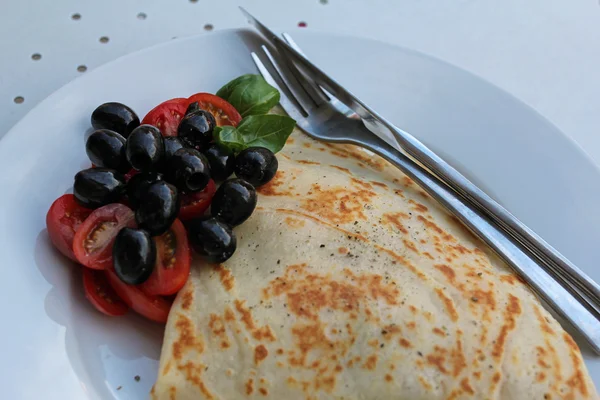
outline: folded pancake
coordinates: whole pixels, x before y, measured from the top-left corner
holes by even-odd
[[[233,257],[222,265],[195,265],[190,280],[176,298],[166,329],[158,378],[151,395],[155,399],[497,399],[598,399],[577,345],[516,275],[414,183],[386,162],[355,147],[321,144],[295,132],[279,155],[279,171],[273,181],[259,189],[258,208],[250,219],[235,229],[239,246]]]

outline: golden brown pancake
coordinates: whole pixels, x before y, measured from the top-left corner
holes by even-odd
[[[320,144],[296,131],[278,156],[280,169],[273,181],[259,189],[259,206],[250,219],[235,229],[239,246],[233,257],[222,265],[205,265],[196,260],[190,279],[175,301],[166,328],[158,378],[152,393],[152,399],[452,399],[598,399],[576,343],[541,305],[539,300],[515,274],[413,182],[383,160],[355,147]]]

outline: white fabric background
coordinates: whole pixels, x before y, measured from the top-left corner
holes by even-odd
[[[306,29],[369,37],[404,46],[435,56],[472,72],[507,90],[540,112],[576,141],[600,164],[600,6],[597,0],[326,0],[194,0],[55,0],[3,0],[0,6],[0,137],[41,100],[72,79],[118,57],[142,48],[177,37],[210,32],[203,28],[210,23],[215,30],[248,26],[236,6],[242,5],[274,29],[294,32],[299,21],[306,21]],[[25,99],[20,105],[13,101],[18,95]],[[32,60],[33,53],[41,53],[41,60]],[[86,72],[76,70],[81,64],[87,66]],[[70,17],[75,13],[82,15],[78,21]],[[106,44],[98,40],[103,36],[110,38]],[[146,19],[137,18],[139,13],[145,13]]]

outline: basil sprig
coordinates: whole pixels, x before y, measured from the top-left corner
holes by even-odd
[[[236,153],[250,147],[264,147],[276,153],[282,149],[295,126],[295,120],[289,117],[273,114],[267,114],[273,107],[279,103],[280,95],[279,91],[270,85],[259,75],[248,74],[239,77],[226,84],[217,92],[218,96],[226,100],[236,108],[243,118],[237,127],[225,126],[215,128],[213,135],[216,143]]]
[[[231,81],[221,88],[216,94],[220,97],[226,100],[235,107],[242,117],[265,114],[272,108],[279,103],[280,98],[280,94],[278,90],[268,84],[261,76],[252,74],[245,74]]]
[[[236,153],[241,151],[249,147],[264,147],[275,153],[279,152],[284,146],[295,125],[295,120],[289,117],[275,114],[268,114],[264,115],[254,115],[243,118],[237,127],[229,126],[216,127],[213,134],[215,142],[224,147],[228,148]]]

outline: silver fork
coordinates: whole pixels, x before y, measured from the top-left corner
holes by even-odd
[[[555,278],[568,284],[568,288],[579,300],[583,304],[597,316],[600,311],[600,286],[586,274],[578,268],[524,224],[451,166],[411,135],[395,127],[391,132],[392,127],[382,127],[383,119],[378,120],[367,114],[362,116],[363,123],[372,132],[387,132],[393,134],[396,139],[392,144],[395,148],[403,150],[431,171],[443,182],[454,190],[460,197],[490,220],[498,227],[507,234]],[[330,97],[332,96],[310,79],[303,76],[292,61],[290,68],[299,76],[303,86],[312,85]],[[301,55],[307,58],[289,34],[283,33],[284,42],[276,42],[277,49],[284,43]],[[332,97],[330,103],[345,113],[352,112],[345,104]],[[254,19],[255,26],[260,26],[263,31],[269,30]],[[281,49],[286,56],[286,61],[290,62],[286,49]]]
[[[431,174],[367,129],[360,119],[349,118],[347,114],[332,105],[332,95],[307,91],[301,84],[286,62],[277,60],[266,47],[262,45],[262,50],[280,79],[276,80],[254,51],[251,55],[259,71],[266,81],[281,92],[280,105],[296,121],[298,126],[309,136],[319,141],[357,145],[382,157],[397,167],[439,202],[493,249],[503,259],[562,317],[569,322],[585,338],[596,353],[600,354],[600,324],[598,312],[594,308],[587,309],[585,300],[565,282],[558,283],[542,268],[498,229],[481,216],[471,207],[459,199],[456,194]]]
[[[303,87],[319,97],[328,96],[321,88],[325,87],[334,94],[330,104],[338,103],[344,106],[344,114],[350,109],[358,114],[363,123],[371,132],[388,137],[389,142],[395,148],[400,149],[433,173],[440,181],[447,185],[465,201],[488,218],[522,248],[553,276],[561,282],[565,281],[584,305],[597,315],[600,309],[600,285],[592,279],[508,211],[412,135],[396,127],[335,81],[307,59],[289,35],[283,34],[283,40],[240,6],[242,12],[267,41],[277,49],[279,54],[284,58]]]

